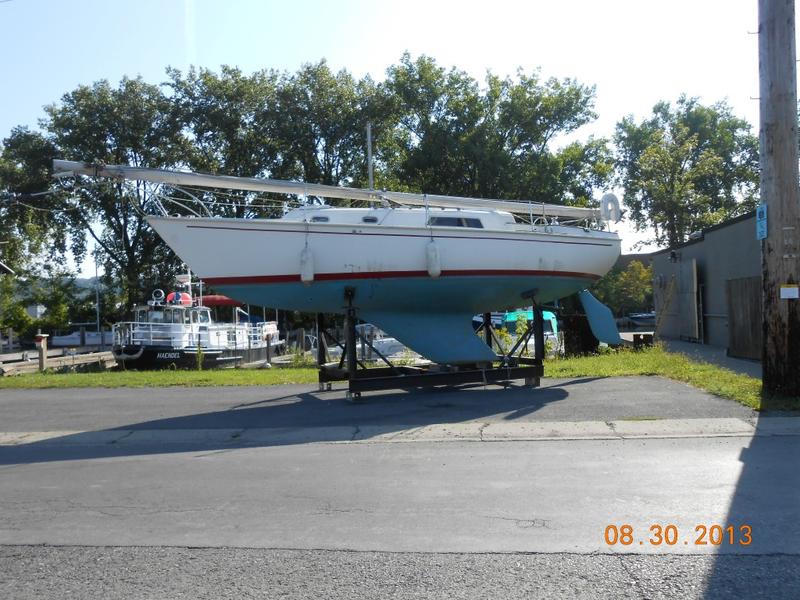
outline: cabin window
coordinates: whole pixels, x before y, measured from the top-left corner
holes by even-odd
[[[210,321],[210,313],[207,311],[201,311],[199,314],[199,322],[202,323],[209,323]]]
[[[152,311],[150,314],[150,322],[155,323],[163,323],[164,321],[164,313],[161,311]]]
[[[325,216],[312,216],[311,221],[311,222],[318,223],[322,223],[329,222],[329,217]]]
[[[461,227],[478,228],[483,228],[481,220],[476,218],[450,217],[435,217],[437,216],[429,218],[429,226]]]
[[[365,216],[362,218],[362,222],[366,223],[370,223],[374,224],[378,222],[378,218],[375,216]]]

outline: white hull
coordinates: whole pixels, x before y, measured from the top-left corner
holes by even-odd
[[[543,304],[585,289],[610,269],[619,255],[620,242],[616,234],[579,228],[553,226],[531,232],[511,223],[507,229],[396,227],[384,223],[371,225],[281,220],[250,220],[150,217],[150,223],[173,249],[205,282],[230,297],[253,304],[307,312],[342,313],[346,306],[345,294],[351,293],[359,318],[373,323],[420,354],[438,363],[486,362],[496,355],[471,331],[472,314],[538,302]],[[437,249],[433,266],[429,249],[432,241]]]
[[[149,217],[150,223],[183,260],[204,280],[211,285],[299,283],[304,266],[302,256],[307,247],[306,262],[311,261],[313,282],[354,279],[387,279],[409,277],[430,277],[426,248],[432,239],[438,248],[441,276],[517,276],[571,278],[588,281],[599,278],[609,270],[619,255],[620,240],[615,234],[569,227],[551,227],[554,233],[507,230],[466,230],[360,225],[331,223],[323,224],[278,220],[252,220]],[[544,301],[550,300],[547,290],[540,289]],[[503,306],[484,306],[489,309]]]

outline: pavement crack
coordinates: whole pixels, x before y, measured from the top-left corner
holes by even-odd
[[[551,529],[551,524],[550,520],[538,518],[526,519],[520,518],[506,517],[494,515],[482,515],[486,518],[506,521],[514,523],[519,528],[525,529],[538,528]]]
[[[485,441],[483,435],[484,430],[491,424],[489,423],[483,423],[480,427],[478,432],[480,441]]]
[[[616,554],[623,569],[631,579],[636,590],[640,598],[645,599],[648,597],[643,588],[638,578],[634,574],[628,566],[625,559],[633,556],[631,555]]]
[[[360,433],[361,432],[360,427],[359,425],[355,425],[355,429],[350,440],[351,442],[355,440],[356,438]]]

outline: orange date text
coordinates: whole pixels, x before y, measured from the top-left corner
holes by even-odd
[[[752,527],[746,524],[725,526],[717,524],[710,525],[698,524],[689,532],[681,531],[675,524],[652,524],[646,529],[636,530],[631,524],[610,524],[605,528],[604,537],[605,543],[610,546],[618,545],[625,546],[637,545],[664,546],[689,545],[700,546],[710,545],[715,546],[728,545],[749,546],[752,542]]]

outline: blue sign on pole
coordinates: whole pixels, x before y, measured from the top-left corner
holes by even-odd
[[[767,236],[767,204],[761,204],[757,206],[756,213],[756,235],[758,240],[764,240]]]

